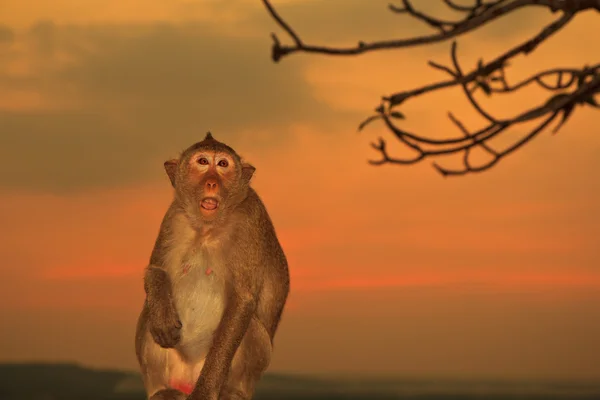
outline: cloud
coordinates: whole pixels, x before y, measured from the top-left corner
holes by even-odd
[[[15,35],[11,28],[8,27],[3,25],[0,25],[0,45],[9,44],[14,40]]]
[[[262,147],[272,146],[285,139],[286,126],[299,121],[307,124],[327,117],[328,108],[314,98],[302,75],[303,62],[297,62],[283,67],[273,65],[268,56],[268,39],[237,38],[219,34],[210,24],[199,23],[186,25],[160,23],[142,26],[58,26],[50,22],[41,22],[16,39],[19,43],[9,60],[5,60],[1,68],[0,87],[7,99],[35,99],[34,105],[25,101],[20,109],[13,104],[12,108],[0,111],[0,156],[7,167],[0,170],[0,185],[6,188],[59,192],[144,182],[157,177],[163,160],[198,140],[210,129],[221,140],[232,142],[241,135],[267,131],[272,134],[254,145]]]
[[[492,289],[506,291],[541,290],[549,292],[560,290],[600,289],[600,275],[596,273],[507,273],[482,273],[476,270],[471,271],[424,273],[389,274],[381,277],[359,276],[348,278],[320,279],[297,279],[296,289],[301,291],[332,290],[374,290],[388,288],[427,287],[450,288],[461,290],[467,289],[472,290],[478,288],[486,290]]]

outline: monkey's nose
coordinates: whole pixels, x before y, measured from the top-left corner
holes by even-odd
[[[218,187],[217,181],[215,180],[210,179],[206,181],[206,189],[210,191],[213,191],[217,189]]]

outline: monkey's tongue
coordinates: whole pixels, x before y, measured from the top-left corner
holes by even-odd
[[[203,199],[201,203],[201,207],[207,210],[213,210],[217,208],[218,204],[217,200],[213,199]]]

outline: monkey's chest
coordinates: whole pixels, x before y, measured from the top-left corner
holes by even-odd
[[[195,258],[183,263],[173,282],[173,292],[176,308],[182,323],[181,338],[179,346],[181,351],[191,358],[200,358],[204,356],[212,342],[213,334],[220,322],[224,309],[225,304],[224,300],[225,296],[223,278],[219,273],[223,270],[212,265],[204,258]]]

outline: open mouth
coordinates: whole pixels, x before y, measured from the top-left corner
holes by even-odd
[[[218,200],[214,198],[206,198],[201,201],[201,208],[210,211],[216,210],[218,207]]]

